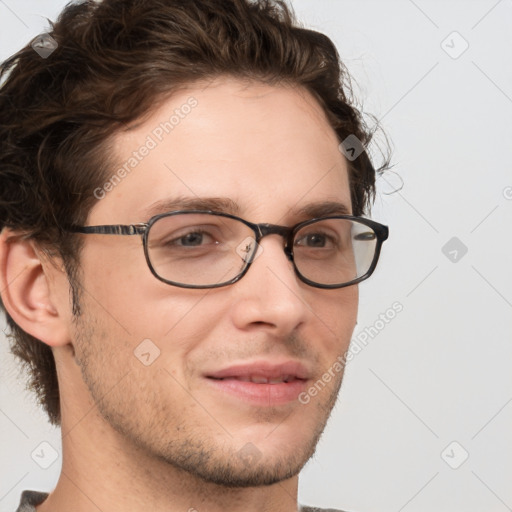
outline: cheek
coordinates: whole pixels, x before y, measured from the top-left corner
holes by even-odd
[[[126,240],[122,237],[117,237],[118,246],[112,245],[111,241],[104,246],[91,244],[84,253],[83,261],[84,287],[93,302],[94,314],[98,314],[104,324],[111,325],[113,330],[119,329],[135,339],[143,339],[148,338],[162,341],[183,331],[207,333],[210,327],[203,324],[216,313],[215,303],[211,304],[208,310],[204,307],[209,290],[192,290],[169,285],[158,280],[151,272],[146,262],[142,246],[134,240]]]
[[[314,310],[319,319],[320,323],[324,328],[328,334],[325,339],[330,351],[339,353],[347,349],[357,320],[358,304],[358,286],[351,286],[337,290],[326,290],[322,300],[317,300],[315,305]]]

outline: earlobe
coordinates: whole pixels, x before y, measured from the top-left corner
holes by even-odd
[[[50,346],[61,346],[69,343],[69,334],[66,321],[66,312],[59,308],[55,301],[57,294],[67,292],[60,289],[62,284],[51,287],[54,275],[58,270],[43,259],[33,240],[25,239],[5,227],[0,236],[0,294],[5,308],[14,321],[26,332]]]

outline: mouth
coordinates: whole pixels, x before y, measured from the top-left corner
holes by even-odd
[[[215,380],[221,381],[230,380],[235,380],[243,382],[251,382],[257,384],[275,384],[288,383],[299,380],[304,380],[292,375],[288,375],[282,376],[275,378],[267,378],[263,376],[252,375],[250,376],[236,376],[223,378],[209,377]]]
[[[298,396],[306,387],[309,377],[309,372],[302,363],[289,361],[281,364],[273,364],[269,362],[262,361],[254,363],[238,365],[204,375],[215,391],[226,394],[251,405],[270,406],[283,405],[297,400]]]

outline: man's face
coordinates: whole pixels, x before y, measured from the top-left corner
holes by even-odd
[[[358,286],[329,290],[311,287],[298,279],[283,250],[283,237],[274,234],[261,240],[261,252],[245,276],[235,284],[215,289],[185,289],[166,284],[153,277],[144,258],[141,236],[87,235],[81,259],[84,290],[81,297],[82,314],[72,326],[72,340],[85,385],[80,381],[68,398],[78,404],[97,403],[96,418],[113,428],[123,448],[147,460],[162,461],[208,481],[235,486],[252,486],[272,483],[296,475],[312,454],[336,399],[343,373],[339,371],[306,405],[297,399],[298,390],[307,391],[345,353],[356,321]],[[239,205],[241,217],[255,223],[270,223],[290,226],[307,219],[292,212],[312,202],[337,201],[351,207],[347,168],[334,133],[313,97],[303,90],[254,84],[247,86],[230,78],[179,92],[135,129],[117,135],[113,150],[120,167],[151,137],[156,143],[121,182],[116,184],[92,209],[87,225],[148,222],[148,208],[157,202],[177,198],[228,198]],[[210,377],[220,371],[258,375],[261,368],[279,371],[279,365],[289,362],[301,364],[304,380],[293,383],[246,383],[240,375],[220,381]],[[199,102],[167,134],[156,129],[192,96]]]

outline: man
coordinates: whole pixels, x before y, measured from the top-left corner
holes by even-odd
[[[0,104],[2,113],[0,171],[2,175],[0,258],[2,301],[12,333],[11,351],[32,367],[32,384],[51,422],[62,427],[62,474],[53,492],[24,491],[18,511],[195,511],[297,511],[298,473],[313,453],[341,388],[345,355],[357,318],[358,283],[373,273],[388,228],[363,217],[374,193],[375,171],[364,149],[371,139],[358,111],[346,101],[347,76],[330,41],[323,35],[297,27],[286,4],[240,0],[199,0],[191,3],[168,0],[108,0],[70,4],[52,29],[4,63]]]

